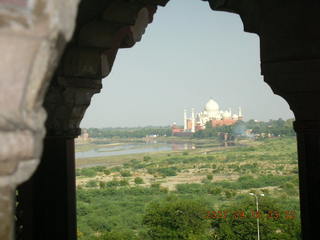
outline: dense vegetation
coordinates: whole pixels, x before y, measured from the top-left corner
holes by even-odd
[[[250,145],[230,148],[220,151],[205,149],[176,152],[164,155],[146,155],[124,163],[120,166],[109,168],[101,166],[90,168],[77,169],[78,232],[79,240],[156,240],[169,239],[176,240],[180,239],[197,240],[229,240],[256,239],[256,216],[251,215],[255,208],[255,199],[248,192],[259,194],[264,193],[265,197],[260,197],[261,213],[261,239],[287,240],[300,239],[299,212],[299,201],[296,147],[295,138],[291,137],[266,139],[259,141],[253,141]],[[212,213],[219,211],[228,212],[225,217],[218,217]]]
[[[267,122],[260,122],[252,120],[246,122],[242,121],[238,121],[235,125],[227,126],[213,127],[209,124],[206,125],[206,129],[196,132],[192,137],[201,138],[213,138],[218,137],[222,133],[228,133],[231,137],[242,136],[260,137],[269,136],[296,136],[292,126],[293,124],[293,119],[285,120],[280,119],[276,120],[271,120]]]
[[[271,120],[267,122],[261,122],[250,120],[246,122],[242,121],[238,121],[235,125],[229,126],[216,127],[212,128],[210,124],[207,125],[205,130],[199,131],[192,135],[192,137],[197,138],[218,138],[223,133],[228,133],[230,137],[243,136],[271,136],[295,136],[295,133],[292,127],[293,119],[285,120],[279,119],[277,120]],[[91,138],[141,138],[152,135],[163,136],[171,136],[171,126],[165,127],[152,127],[130,128],[89,128],[88,132]]]
[[[170,136],[171,134],[171,127],[167,126],[169,127],[152,127],[130,128],[89,128],[88,131],[90,137],[97,138],[142,138],[150,135],[165,136]]]

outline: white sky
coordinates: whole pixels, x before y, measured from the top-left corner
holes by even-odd
[[[206,2],[191,0],[171,0],[165,8],[159,8],[152,22],[148,27],[141,41],[132,48],[119,50],[112,72],[103,82],[103,88],[101,93],[94,96],[80,127],[107,127],[158,126],[169,125],[175,122],[182,125],[184,108],[190,109],[194,107],[197,111],[202,111],[206,102],[211,98],[218,102],[222,111],[230,108],[235,111],[241,106],[245,120],[253,119],[264,120],[294,117],[288,105],[282,98],[273,94],[271,90],[260,75],[259,40],[257,35],[244,33],[242,23],[238,15],[228,13],[212,11]]]

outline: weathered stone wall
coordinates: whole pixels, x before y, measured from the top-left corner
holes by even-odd
[[[15,204],[15,189],[17,185],[29,178],[37,166],[42,149],[42,141],[44,134],[44,123],[46,115],[42,105],[45,92],[58,61],[66,43],[71,37],[74,29],[78,0],[56,0],[52,1],[40,0],[1,0],[0,5],[0,50],[1,54],[0,65],[1,78],[0,83],[0,199],[0,240],[6,240],[13,239],[13,216]]]

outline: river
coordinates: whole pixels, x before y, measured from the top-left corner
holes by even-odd
[[[153,152],[170,151],[179,151],[184,150],[195,149],[195,144],[191,143],[168,143],[162,142],[164,143],[159,143],[153,142],[155,143],[126,143],[119,145],[114,146],[97,148],[92,150],[80,152],[76,152],[76,159],[87,158],[97,157],[112,156],[125,155],[143,153]]]

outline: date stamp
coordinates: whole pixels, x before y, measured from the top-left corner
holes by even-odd
[[[295,219],[297,216],[295,211],[291,210],[282,211],[282,212],[274,210],[263,211],[259,211],[251,210],[252,211],[239,210],[231,211],[219,210],[217,211],[213,210],[211,211],[207,211],[207,213],[204,217],[204,218],[209,219],[226,219],[231,217],[233,219],[250,219],[248,218],[257,219],[261,219],[278,220],[280,219],[291,220]]]

